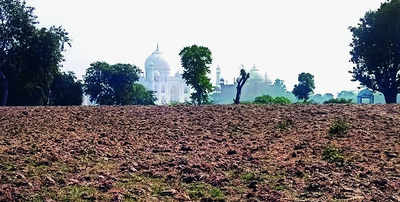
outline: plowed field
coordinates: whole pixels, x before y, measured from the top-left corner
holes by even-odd
[[[163,107],[32,107],[0,108],[0,201],[48,200],[129,201],[143,200],[148,201],[284,201],[326,201],[343,199],[353,201],[400,201],[400,105],[292,105],[286,106],[229,105],[196,107],[187,106]]]

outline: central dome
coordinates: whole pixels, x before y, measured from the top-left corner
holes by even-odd
[[[145,67],[146,71],[148,69],[156,70],[164,72],[166,71],[170,71],[170,67],[168,63],[164,58],[159,50],[158,45],[157,48],[146,60],[145,63]]]
[[[249,74],[250,72],[250,80],[255,80],[259,81],[263,80],[263,79],[259,72],[259,69],[254,65],[250,71]]]

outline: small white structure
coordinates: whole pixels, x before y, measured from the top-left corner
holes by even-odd
[[[182,79],[182,75],[177,72],[174,76],[170,76],[170,67],[167,61],[163,57],[162,52],[159,51],[159,48],[157,44],[157,49],[146,59],[145,64],[145,74],[139,79],[139,83],[143,85],[148,90],[154,91],[157,98],[156,105],[163,105],[171,103],[176,102],[182,103],[190,100],[190,88],[186,85],[185,80]]]
[[[374,95],[372,91],[368,89],[364,89],[358,94],[357,99],[357,103],[359,104],[363,104],[363,100],[366,99],[370,100],[369,101],[369,104],[374,104]]]

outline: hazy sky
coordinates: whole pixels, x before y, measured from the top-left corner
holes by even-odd
[[[29,0],[29,4],[36,8],[36,13],[42,26],[61,25],[69,32],[72,39],[72,47],[65,52],[64,70],[73,71],[80,77],[91,62],[104,61],[114,64],[119,62],[135,64],[143,69],[145,60],[155,49],[157,43],[171,67],[173,73],[181,69],[179,53],[183,47],[195,44],[207,46],[213,54],[212,76],[214,80],[215,68],[219,64],[224,78],[231,82],[239,73],[240,64],[250,67],[254,64],[263,72],[267,72],[272,80],[279,78],[284,80],[288,89],[292,90],[300,72],[309,72],[315,76],[316,93],[336,93],[343,89],[348,90],[355,90],[359,83],[350,81],[352,76],[347,72],[353,68],[349,60],[351,33],[347,27],[356,25],[366,11],[377,9],[383,0],[289,0],[285,1],[275,0],[171,0],[37,0]]]

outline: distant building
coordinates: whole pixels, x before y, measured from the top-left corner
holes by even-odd
[[[182,103],[190,100],[190,89],[183,79],[181,74],[177,72],[174,76],[170,76],[170,67],[168,63],[164,58],[157,44],[157,49],[146,59],[145,64],[145,74],[140,77],[139,82],[141,84],[147,89],[155,92],[155,95],[157,98],[156,104],[159,105],[170,104],[168,103],[178,102]]]
[[[242,92],[241,101],[245,102],[248,101],[254,101],[255,97],[263,95],[279,96],[283,96],[288,98],[293,101],[296,98],[289,92],[287,92],[286,87],[282,86],[275,86],[268,77],[269,76],[265,73],[263,77],[260,73],[258,68],[254,65],[249,71],[250,75],[249,79],[244,86]],[[233,104],[233,99],[236,94],[236,88],[237,84],[235,78],[233,84],[227,84],[221,76],[221,68],[218,66],[216,69],[216,89],[213,94],[212,98],[215,104]]]
[[[367,89],[363,89],[362,92],[361,90],[357,97],[357,102],[358,104],[362,104],[364,103],[363,101],[364,99],[368,99],[368,103],[370,104],[374,104],[374,96],[373,92]]]

